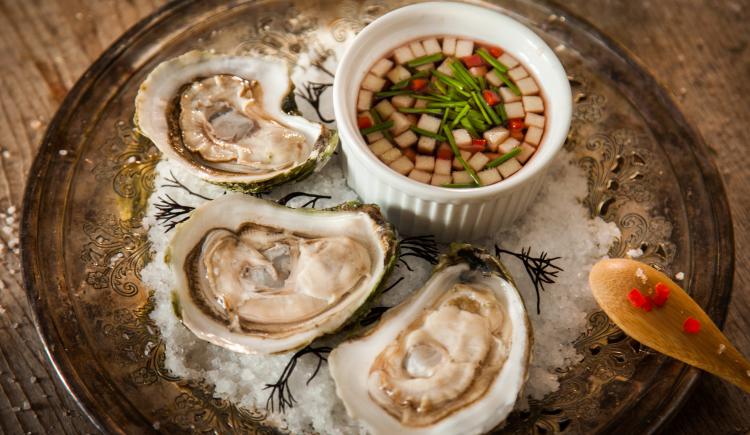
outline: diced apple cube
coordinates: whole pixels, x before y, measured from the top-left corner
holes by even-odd
[[[517,86],[523,95],[531,95],[536,94],[540,91],[535,81],[532,77],[527,77],[516,82]]]
[[[475,77],[481,77],[486,75],[487,73],[487,68],[484,66],[481,66],[477,67],[473,67],[469,69],[470,74]]]
[[[367,140],[369,143],[373,143],[383,138],[384,136],[382,132],[378,131],[378,132],[371,133],[366,136]]]
[[[439,53],[442,51],[440,44],[436,38],[430,38],[423,41],[422,40],[422,44],[426,54],[429,55]]]
[[[516,139],[511,137],[509,138],[508,138],[502,143],[498,146],[498,151],[502,154],[506,154],[514,149],[520,145],[520,142]]]
[[[458,58],[469,56],[473,54],[474,46],[474,42],[471,40],[459,40],[456,42],[455,55]]]
[[[372,74],[368,73],[363,80],[362,84],[362,88],[374,92],[380,92],[384,86],[386,82],[385,80]]]
[[[514,102],[510,103],[506,103],[504,106],[505,111],[509,119],[520,118],[524,118],[525,114],[524,108],[522,102]]]
[[[413,179],[419,182],[427,184],[430,182],[432,175],[431,173],[425,172],[418,169],[412,169],[410,173],[409,174],[409,178]]]
[[[406,130],[406,131],[395,137],[394,140],[399,147],[404,148],[408,147],[414,144],[418,141],[418,136],[414,132],[410,130]]]
[[[477,152],[467,161],[468,165],[472,167],[475,171],[479,171],[484,168],[487,162],[489,162],[489,158],[485,154],[481,152]]]
[[[417,99],[414,105],[414,108],[426,108],[429,101],[421,99]]]
[[[407,79],[411,77],[411,73],[407,69],[400,65],[398,65],[387,73],[386,76],[393,84],[397,83]]]
[[[440,128],[441,120],[440,118],[434,117],[426,114],[422,114],[419,119],[417,126],[419,128],[428,131],[432,133],[437,133],[438,129]]]
[[[414,167],[413,162],[407,157],[402,155],[391,163],[389,164],[390,168],[403,175],[409,174]]]
[[[401,151],[397,148],[393,147],[379,156],[382,161],[389,165],[393,162],[402,157]]]
[[[453,75],[453,71],[451,67],[450,68],[451,62],[454,60],[450,59],[445,59],[441,64],[436,70],[444,74],[452,77]]]
[[[449,174],[440,174],[434,173],[432,176],[430,184],[434,185],[435,186],[441,186],[445,184],[450,184],[452,179],[452,178],[449,172]]]
[[[497,167],[498,170],[503,177],[504,178],[508,178],[522,168],[522,166],[519,161],[514,158],[511,158]]]
[[[402,46],[394,50],[394,57],[397,63],[402,64],[414,59],[416,57],[412,51],[409,46]]]
[[[371,91],[360,89],[358,96],[357,103],[357,110],[362,111],[368,111],[371,107],[373,94]]]
[[[421,57],[426,55],[427,54],[423,46],[423,45],[420,41],[416,41],[409,44],[409,47],[415,57]]]
[[[420,136],[420,137],[417,143],[417,149],[420,153],[427,154],[433,154],[436,144],[436,140],[437,139],[425,136]]]
[[[456,129],[452,131],[452,134],[456,144],[459,148],[463,148],[472,145],[472,139],[470,135],[467,130],[463,129]],[[438,124],[440,121],[438,119]]]
[[[502,180],[502,178],[498,172],[496,168],[489,168],[479,172],[477,174],[483,186],[484,185],[489,185],[494,184]]]
[[[425,71],[429,71],[434,69],[435,68],[434,63],[428,63],[426,64],[421,65],[417,67],[416,66],[416,70],[421,72]]]
[[[516,95],[507,87],[502,87],[498,90],[500,91],[500,95],[504,103],[509,103],[516,102],[521,100],[521,96]]]
[[[374,106],[375,110],[380,114],[383,119],[389,118],[396,110],[392,105],[388,99],[384,99]]]
[[[496,59],[502,64],[510,69],[514,68],[519,65],[519,62],[513,57],[507,53],[504,53],[499,57]]]
[[[540,113],[544,111],[544,103],[542,98],[538,96],[523,96],[522,100],[523,102],[524,108],[526,112]]]
[[[512,69],[507,72],[507,75],[515,82],[516,82],[526,77],[528,77],[528,73],[523,66],[519,66],[517,67]]]
[[[535,126],[540,128],[544,128],[545,122],[545,117],[541,115],[535,113],[531,113],[527,110],[526,116],[524,122],[526,126]]]
[[[411,96],[407,95],[396,95],[391,100],[392,105],[396,107],[400,107],[407,108],[411,107],[414,103],[415,99]]]
[[[508,130],[504,128],[499,126],[486,131],[483,134],[484,139],[487,140],[488,148],[493,152],[497,150],[499,144],[508,138],[510,134]]]
[[[524,143],[521,147],[521,152],[515,157],[520,163],[525,164],[534,153],[536,150],[536,148],[528,144]]]
[[[381,156],[382,155],[393,148],[392,144],[387,139],[383,138],[369,145],[370,150],[377,156]]]
[[[421,170],[432,173],[434,170],[435,164],[435,160],[434,156],[420,155],[416,155],[415,168]]]
[[[465,162],[469,160],[471,156],[471,152],[464,150],[460,150],[460,153]],[[456,169],[464,169],[464,166],[459,162],[458,158],[454,158],[452,162],[453,168]]]
[[[493,69],[486,73],[485,77],[488,83],[489,83],[493,86],[500,87],[503,83],[496,71]]]
[[[395,135],[399,135],[405,131],[409,129],[412,124],[407,116],[399,112],[393,112],[390,117],[390,118],[394,123],[393,127],[390,129],[391,133]]]
[[[376,62],[372,68],[370,73],[378,77],[383,77],[393,66],[393,62],[387,58],[383,58]]]
[[[453,179],[453,183],[460,184],[465,184],[472,183],[473,181],[470,175],[465,171],[455,171],[452,173]]]
[[[525,136],[524,141],[528,143],[533,145],[538,146],[541,141],[543,130],[538,127],[533,126],[528,128]]]
[[[406,116],[412,126],[416,124],[418,119],[416,115],[414,114],[407,114]]]
[[[451,160],[445,159],[436,159],[434,170],[434,173],[439,174],[446,175],[450,175],[452,170],[451,165]]]
[[[454,56],[456,49],[456,44],[457,42],[455,37],[444,37],[443,39],[442,50],[443,54],[447,56]]]

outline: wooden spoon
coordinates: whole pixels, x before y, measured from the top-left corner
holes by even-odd
[[[613,322],[619,326],[626,334],[648,347],[723,378],[750,393],[750,364],[726,338],[708,316],[683,289],[664,274],[641,262],[625,259],[606,259],[598,262],[590,272],[589,281],[594,296],[600,306]],[[666,284],[670,289],[669,297],[662,307],[653,307],[652,311],[648,312],[631,304],[627,296],[633,288],[639,289],[644,295],[649,294],[658,282]],[[683,329],[683,325],[688,316],[700,321],[701,329],[697,334],[688,334]],[[640,267],[646,278],[645,282],[635,274]]]

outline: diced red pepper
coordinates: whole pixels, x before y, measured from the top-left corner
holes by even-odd
[[[685,333],[692,334],[697,334],[700,332],[701,326],[700,322],[692,317],[688,317],[683,324],[683,329]]]
[[[437,153],[437,157],[438,159],[449,160],[453,159],[454,155],[453,151],[452,150],[449,145],[442,144],[438,149]]]
[[[524,128],[524,120],[521,118],[512,118],[514,119],[509,119],[508,124],[510,130],[520,130]]]
[[[634,288],[627,295],[628,299],[632,305],[636,308],[641,308],[645,304],[646,298],[638,289]]]
[[[462,149],[460,150],[467,151],[473,154],[475,153],[484,151],[486,146],[484,145],[476,144],[472,143],[471,145],[465,146],[461,148]]]
[[[644,303],[641,308],[645,311],[648,312],[652,311],[653,307],[653,303],[651,297],[647,296],[644,296],[645,300]]]
[[[484,62],[482,58],[478,55],[477,54],[473,54],[473,55],[466,56],[461,58],[461,59],[468,69],[469,68],[476,67],[484,65]]]
[[[497,47],[488,47],[488,50],[493,57],[499,57],[503,54],[503,50]]]
[[[493,106],[497,104],[501,101],[499,96],[494,92],[490,90],[484,90],[482,94],[484,99],[487,103],[488,105]]]
[[[410,90],[414,91],[418,91],[424,89],[428,84],[428,80],[424,78],[418,78],[411,81],[409,86]]]
[[[669,287],[665,284],[661,282],[656,284],[654,290],[655,292],[653,298],[652,297],[654,303],[658,308],[664,305],[669,297],[670,291]]]
[[[416,151],[412,148],[407,148],[402,151],[405,156],[409,158],[412,162],[415,162],[416,158]]]
[[[359,129],[363,129],[371,127],[373,123],[371,118],[367,116],[362,116],[357,118],[357,124]]]
[[[472,138],[472,143],[473,145],[477,145],[486,146],[487,142],[486,139],[478,138]]]
[[[520,141],[522,141],[524,138],[524,134],[522,130],[518,129],[511,129],[510,132],[510,136]]]

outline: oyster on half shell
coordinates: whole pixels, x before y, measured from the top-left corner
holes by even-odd
[[[349,414],[374,434],[476,434],[489,431],[503,421],[511,411],[526,379],[531,347],[531,331],[524,304],[511,278],[498,259],[485,251],[466,245],[453,244],[450,254],[443,256],[427,283],[403,302],[385,313],[379,322],[362,336],[341,344],[328,356],[329,369],[336,384],[336,389]]]
[[[204,179],[231,189],[247,192],[264,191],[275,185],[307,175],[327,162],[338,143],[337,135],[320,124],[310,121],[298,115],[286,64],[282,61],[257,57],[220,55],[202,51],[192,51],[157,66],[141,85],[136,98],[135,122],[139,130],[154,143],[165,156],[180,163],[189,170]]]
[[[392,267],[396,258],[397,244],[393,229],[383,218],[377,206],[349,202],[328,210],[294,209],[242,194],[230,194],[207,203],[193,211],[189,219],[177,226],[169,247],[166,260],[175,278],[176,309],[184,324],[200,338],[237,352],[270,354],[293,350],[304,346],[320,336],[335,331],[364,309],[371,298],[376,295],[381,283]]]

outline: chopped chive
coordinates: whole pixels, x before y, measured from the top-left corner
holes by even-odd
[[[508,72],[508,67],[504,65],[491,55],[485,48],[480,48],[476,51],[478,55],[495,69],[502,73]]]
[[[462,62],[458,61],[455,61],[450,64],[451,69],[453,70],[456,77],[467,86],[472,89],[479,90],[479,87],[473,77],[464,66]]]
[[[463,107],[468,104],[465,102],[437,102],[433,103],[429,103],[427,104],[427,108],[438,108]]]
[[[412,80],[419,78],[426,78],[430,73],[426,71],[421,71],[416,73],[410,77],[399,82],[398,82],[389,88],[390,91],[396,90],[400,90],[406,88]]]
[[[394,122],[391,120],[363,129],[360,130],[361,134],[365,136],[372,133],[378,132],[384,130],[389,129],[394,126]]]
[[[435,53],[435,54],[418,57],[407,62],[406,61],[406,66],[411,67],[416,67],[430,63],[439,61],[443,59],[443,53]]]
[[[487,113],[485,108],[482,104],[482,100],[478,95],[476,92],[472,92],[472,96],[480,112],[487,123],[488,124],[492,124],[492,121]]]
[[[460,121],[460,125],[466,129],[470,134],[473,137],[478,139],[479,135],[474,127],[470,121],[468,117],[463,117]]]
[[[510,159],[518,155],[521,151],[521,147],[515,147],[509,152],[493,160],[486,164],[486,168],[494,168],[500,165]]]
[[[471,107],[467,104],[457,115],[456,117],[451,124],[450,128],[453,129],[464,117],[469,112],[470,108]]]
[[[437,95],[431,94],[430,95],[416,94],[417,95],[413,95],[413,98],[421,100],[423,100],[435,102],[447,102],[449,98],[445,97],[442,97]]]
[[[495,113],[490,105],[486,101],[483,97],[480,97],[476,94],[478,98],[479,102],[492,121],[490,124],[498,125],[502,123],[500,117]]]
[[[438,109],[422,108],[415,108],[397,107],[397,111],[402,112],[400,113],[421,114],[425,113],[430,114],[441,115],[443,114],[442,110]]]
[[[376,93],[375,96],[377,98],[385,98],[394,96],[401,95],[413,94],[414,92],[410,90],[393,90],[391,91],[384,91]]]
[[[431,132],[427,130],[422,129],[415,126],[411,126],[410,128],[413,132],[418,134],[424,136],[430,137],[440,141],[445,141],[446,139],[445,137],[440,135],[436,133]]]
[[[384,121],[383,120],[379,113],[375,108],[371,108],[370,111],[369,111],[374,120],[376,125],[380,124]],[[383,135],[387,140],[392,141],[393,141],[393,137],[390,132],[391,131],[385,130],[384,129],[383,134]]]
[[[457,80],[450,77],[439,71],[434,71],[433,73],[437,79],[454,89],[459,93],[467,97],[470,95],[464,91],[464,85]]]
[[[451,109],[449,106],[445,111],[445,112],[441,121],[440,127],[441,126],[446,125]]]
[[[450,129],[449,129],[447,125],[443,126],[443,130],[448,140],[450,146],[456,158],[461,164],[475,183],[479,186],[482,186],[481,181],[478,176],[476,172],[472,167],[468,165],[464,158],[462,157],[460,152],[456,144],[455,139]]]
[[[442,94],[446,94],[447,92],[446,88],[443,86],[439,80],[434,80],[433,83],[436,89]]]
[[[522,94],[521,93],[518,87],[505,75],[501,73],[497,72],[497,74],[499,77],[509,88],[515,95],[519,96]]]
[[[504,103],[499,103],[495,106],[495,110],[501,119],[501,121],[504,125],[508,118],[504,108]]]
[[[481,89],[483,90],[487,89],[487,83],[485,78],[481,76],[477,77],[476,78],[479,83]]]
[[[452,188],[467,188],[480,187],[480,186],[474,183],[446,183],[441,185],[441,187]]]

